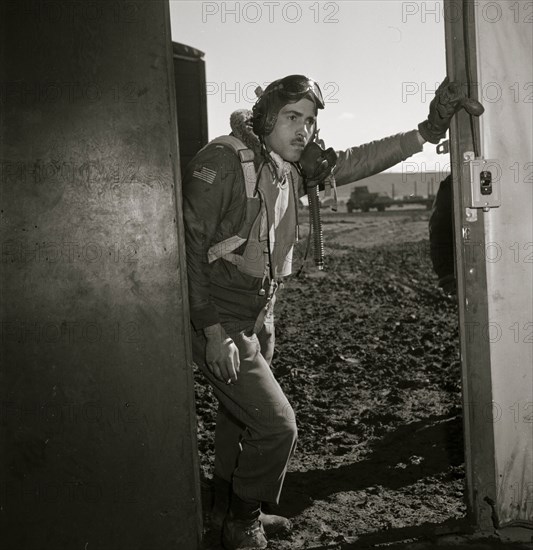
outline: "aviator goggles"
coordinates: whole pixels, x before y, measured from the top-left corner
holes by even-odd
[[[298,100],[309,93],[313,94],[318,109],[324,109],[325,103],[320,89],[317,83],[313,80],[301,75],[290,75],[280,80],[269,92],[276,91],[282,96],[290,100]]]

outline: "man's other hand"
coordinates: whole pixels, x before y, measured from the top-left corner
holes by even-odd
[[[458,82],[450,82],[447,76],[437,90],[433,99],[430,104],[429,114],[427,119],[418,125],[418,129],[421,136],[427,141],[436,144],[444,138],[454,115],[463,108],[471,115],[475,116],[479,116],[484,112],[484,108],[479,101],[467,97],[463,90],[463,86]]]
[[[239,353],[237,347],[231,338],[229,338],[223,328],[219,323],[205,328],[203,330],[207,340],[206,349],[206,363],[212,374],[219,380],[228,384],[236,382],[240,367]]]

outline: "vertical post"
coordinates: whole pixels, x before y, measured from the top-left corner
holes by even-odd
[[[177,102],[177,108],[180,124],[178,124],[180,148],[180,164],[182,176],[187,165],[200,149],[208,143],[207,98],[204,53],[194,48],[173,41],[172,46],[173,51],[174,71],[176,85],[175,89]]]
[[[492,426],[492,394],[489,349],[483,339],[483,329],[488,326],[487,291],[483,213],[467,208],[469,185],[463,174],[464,153],[474,148],[471,124],[478,124],[477,119],[472,121],[464,110],[453,118],[450,134],[450,149],[453,183],[455,244],[462,368],[463,413],[468,513],[469,519],[482,531],[490,532],[494,528],[490,504],[495,498],[494,473],[494,442]],[[476,72],[474,11],[461,0],[445,0],[445,29],[447,72],[449,79],[460,82],[477,81],[470,76]],[[474,84],[468,91],[472,97],[477,98],[477,89]],[[469,39],[466,45],[465,38]]]
[[[0,530],[5,548],[70,550],[76,548],[191,550],[199,547],[201,524],[193,390],[191,367],[173,75],[168,2],[73,2],[69,0],[30,1],[2,2],[0,12],[2,48],[0,151],[0,243],[1,247],[0,284],[2,423]]]

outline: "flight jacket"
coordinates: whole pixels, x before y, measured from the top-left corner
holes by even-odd
[[[195,156],[186,169],[182,186],[190,314],[192,325],[197,330],[221,322],[239,321],[252,324],[266,301],[266,294],[260,291],[268,285],[268,281],[241,272],[236,265],[221,258],[209,264],[207,253],[210,247],[236,234],[243,225],[246,214],[246,197],[244,177],[240,161],[234,151],[222,145],[208,144]],[[414,130],[337,152],[338,160],[333,172],[337,186],[348,184],[386,170],[423,149]],[[257,154],[256,169],[261,161]],[[302,186],[299,180],[298,187],[301,193]]]

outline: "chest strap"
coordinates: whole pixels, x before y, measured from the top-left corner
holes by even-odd
[[[234,258],[231,253],[247,241],[250,228],[260,212],[260,199],[256,192],[256,174],[254,162],[255,154],[248,148],[237,138],[233,136],[221,136],[211,141],[210,144],[222,144],[232,149],[238,157],[241,164],[245,184],[246,200],[247,200],[245,221],[237,234],[211,246],[207,252],[208,262],[210,263],[222,257],[227,257],[230,261]]]

